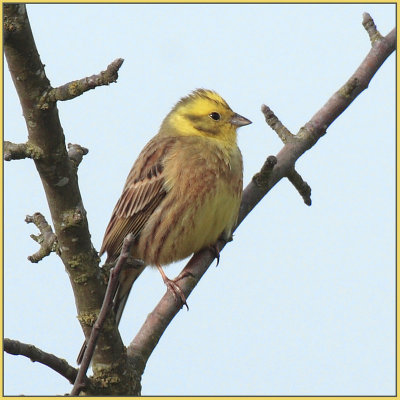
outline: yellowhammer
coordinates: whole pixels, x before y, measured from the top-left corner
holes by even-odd
[[[236,222],[241,201],[243,170],[241,153],[237,145],[237,128],[252,123],[249,120],[233,112],[225,100],[213,91],[198,89],[180,100],[162,122],[159,133],[147,143],[130,171],[121,196],[114,209],[103,240],[100,255],[107,251],[107,263],[113,262],[118,258],[124,238],[131,232],[137,237],[131,251],[133,257],[144,261],[145,265],[157,266],[167,287],[185,303],[185,299],[176,282],[167,278],[161,266],[183,259],[204,248],[214,245],[220,236],[230,237],[232,229]],[[143,270],[143,267],[138,269],[128,269],[121,272],[119,287],[115,297],[114,308],[118,324],[133,283]]]

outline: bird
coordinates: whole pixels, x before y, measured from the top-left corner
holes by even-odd
[[[106,264],[115,262],[120,254],[124,238],[131,232],[136,236],[131,249],[131,257],[144,261],[141,267],[122,269],[113,305],[117,326],[120,321],[124,308],[133,284],[146,266],[155,266],[160,272],[164,282],[172,293],[186,305],[186,301],[177,282],[168,278],[162,268],[170,263],[181,260],[205,248],[214,248],[218,256],[215,244],[219,238],[229,239],[237,220],[243,187],[243,164],[241,152],[237,144],[237,128],[251,124],[251,121],[233,111],[225,100],[213,90],[197,89],[178,101],[164,119],[157,134],[145,145],[129,173],[121,195],[116,204],[105,232],[99,255],[107,254]]]

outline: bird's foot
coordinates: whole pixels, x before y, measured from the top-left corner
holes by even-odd
[[[180,304],[181,304],[181,308],[186,305],[187,310],[189,310],[188,303],[187,305],[186,298],[178,284],[177,285],[176,281],[183,278],[181,277],[178,279],[172,280],[168,278],[162,269],[161,266],[157,266],[157,267],[160,272],[164,282],[167,287],[172,293],[176,302]]]

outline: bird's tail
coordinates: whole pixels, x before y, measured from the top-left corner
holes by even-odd
[[[114,314],[116,318],[116,325],[118,326],[132,287],[134,283],[143,271],[146,265],[139,265],[141,266],[129,267],[123,271],[122,269],[119,279],[119,283],[116,290],[114,298],[113,308]],[[78,355],[77,360],[77,364],[80,365],[82,361],[87,346],[85,341],[82,346]],[[108,263],[109,259],[105,262]]]

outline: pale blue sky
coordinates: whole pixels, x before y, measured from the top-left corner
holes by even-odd
[[[292,185],[283,179],[240,226],[232,242],[223,250],[219,267],[212,266],[188,300],[190,311],[181,311],[169,327],[149,361],[142,382],[142,395],[395,395],[395,58],[393,54],[376,74],[369,87],[331,127],[321,141],[297,162],[297,170],[312,187],[312,207],[307,207]],[[142,147],[157,131],[162,120],[177,100],[199,86],[218,91],[235,111],[254,121],[252,125],[239,130],[239,145],[243,153],[245,185],[259,169],[267,156],[278,152],[283,144],[265,123],[259,107],[265,102],[294,134],[352,74],[370,49],[369,38],[361,24],[363,11],[370,12],[382,34],[386,34],[395,26],[395,6],[386,4],[290,5],[251,4],[189,5],[27,5],[36,44],[53,87],[102,71],[115,57],[125,58],[117,84],[96,89],[72,101],[58,104],[66,141],[90,148],[79,169],[79,181],[94,245],[99,250],[106,224],[132,164]],[[54,254],[37,264],[32,264],[25,258],[38,249],[29,236],[36,228],[23,222],[26,215],[38,211],[50,218],[42,187],[31,160],[5,163],[5,199],[4,336],[35,345],[68,360],[73,366],[83,338],[68,278],[61,261]],[[71,388],[67,381],[51,370],[25,358],[5,355],[4,378],[5,395],[47,395],[68,393]],[[157,271],[148,269],[137,282],[119,327],[127,345],[166,289]],[[5,140],[25,142],[27,134],[18,100],[5,65]],[[185,264],[181,263],[166,268],[167,275],[174,278]]]

